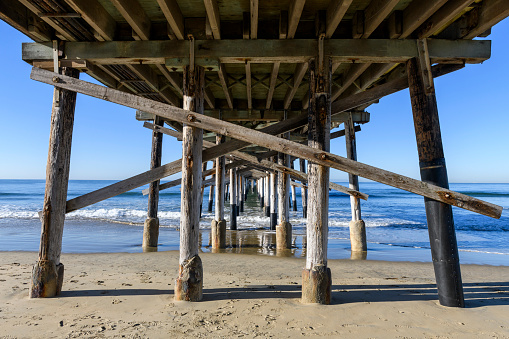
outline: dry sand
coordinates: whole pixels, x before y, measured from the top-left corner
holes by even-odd
[[[178,252],[126,254],[68,254],[61,256],[65,267],[64,287],[60,297],[48,299],[28,299],[28,290],[31,268],[37,257],[36,253],[0,252],[0,338],[64,338],[87,337],[150,338],[200,338],[265,337],[284,338],[303,336],[356,338],[509,338],[509,267],[462,265],[467,308],[463,309],[442,307],[438,305],[432,265],[428,263],[334,260],[329,261],[333,279],[333,301],[331,306],[300,304],[300,274],[304,263],[303,259],[233,254],[201,254],[204,266],[204,301],[196,303],[173,302],[173,281],[177,274]]]

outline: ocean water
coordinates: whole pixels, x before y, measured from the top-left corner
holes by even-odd
[[[360,182],[361,191],[369,194],[369,200],[361,202],[363,219],[367,225],[368,260],[394,260],[431,261],[423,198],[411,193],[373,182]],[[80,210],[67,214],[64,231],[63,252],[70,253],[111,252],[141,252],[143,224],[146,217],[147,197],[141,194],[142,187]],[[451,184],[451,189],[501,206],[505,209],[498,220],[453,207],[461,263],[501,265],[509,266],[509,184]],[[42,209],[44,194],[44,180],[0,180],[0,251],[38,251],[40,238],[40,223],[37,212]],[[256,194],[251,194],[246,203],[244,212],[237,219],[239,231],[228,235],[228,242],[232,247],[226,251],[274,255],[274,233],[269,231],[270,220],[261,211]],[[351,218],[349,196],[331,190],[329,204],[329,258],[350,258],[348,225]],[[180,203],[180,186],[160,192],[159,214],[160,222],[159,250],[177,250],[179,241]],[[290,253],[295,256],[305,256],[304,238],[306,221],[302,217],[300,189],[296,188],[298,211],[290,211],[290,218],[294,234],[294,248]],[[115,181],[90,180],[70,180],[67,199],[73,198],[108,185]],[[208,187],[205,191],[202,218],[200,223],[202,251],[209,251],[209,231],[214,212],[208,212]],[[224,215],[229,220],[229,212],[227,207]]]

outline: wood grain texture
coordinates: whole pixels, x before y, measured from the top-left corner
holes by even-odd
[[[150,168],[153,169],[161,166],[162,150],[162,144],[163,134],[154,130],[152,134],[152,142],[151,157]],[[159,195],[159,180],[150,183],[149,187],[148,200],[148,207],[147,218],[157,218],[158,213]],[[155,121],[155,125],[162,126],[164,123],[160,117],[156,117]]]
[[[215,159],[216,164],[215,171],[216,169],[215,180],[216,189],[215,196],[215,220],[218,222],[224,220],[224,203],[225,181],[225,160],[224,155]],[[216,144],[220,144],[220,143],[224,142],[224,137],[220,135],[216,135]]]
[[[60,259],[65,216],[70,163],[72,137],[74,121],[74,114],[76,102],[76,92],[55,88],[51,118],[49,147],[46,171],[46,180],[43,210],[41,240],[39,254],[39,260],[48,260],[52,262],[56,265],[60,264]],[[62,73],[70,77],[75,78],[79,78],[79,71],[71,68],[63,68]]]
[[[202,176],[202,159],[203,137],[203,130],[194,126],[184,125],[182,145],[182,175],[181,198],[180,235],[180,266],[198,255],[199,247],[199,227],[201,198]],[[204,104],[204,69],[199,66],[192,69],[187,65],[184,69],[184,101],[184,109],[199,114],[203,114]]]
[[[498,206],[455,192],[448,190],[371,166],[344,158],[325,151],[320,151],[304,145],[272,136],[264,132],[247,128],[202,115],[198,116],[189,111],[104,87],[39,69],[33,69],[31,76],[32,79],[89,95],[162,116],[167,119],[187,123],[198,128],[203,128],[216,133],[238,139],[242,142],[252,143],[297,157],[307,159],[318,164],[331,167],[360,176],[430,198],[496,218],[500,217],[502,208]],[[290,119],[283,122],[284,126],[301,124],[300,116],[294,120]],[[267,130],[273,131],[283,126],[282,122],[281,124],[270,126]],[[205,160],[210,160],[225,153],[221,153],[212,157]],[[226,143],[215,147],[224,147]],[[209,148],[204,153],[210,152]]]

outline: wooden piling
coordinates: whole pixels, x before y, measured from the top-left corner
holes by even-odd
[[[238,217],[240,215],[240,211],[241,195],[242,197],[241,191],[240,174],[238,170],[236,172],[236,190],[237,188],[236,197],[236,211]]]
[[[303,186],[302,188],[301,186],[301,202],[302,206],[303,218],[307,218],[307,182],[302,182]],[[306,173],[306,168],[305,159],[300,158],[302,159],[299,159],[300,169],[301,172]]]
[[[361,217],[361,210],[360,199],[356,197],[350,196],[352,219],[349,224],[351,248],[351,252],[367,252],[366,231],[365,224]],[[351,114],[348,120],[344,122],[345,132],[345,138],[347,157],[349,159],[357,161],[356,140],[354,125]],[[349,174],[349,187],[358,191],[359,189],[358,175]],[[362,255],[355,255],[352,257],[362,258]]]
[[[207,211],[210,212],[212,212],[213,208],[213,203],[214,191],[215,185],[210,185],[209,192],[208,207]]]
[[[203,130],[184,124],[182,146],[183,144],[181,199],[180,246],[179,274],[175,282],[175,300],[198,301],[202,299],[203,279],[203,269],[201,260],[198,254],[199,248],[199,228],[200,196],[202,184],[202,158],[201,154],[203,146]],[[184,109],[203,114],[204,104],[204,69],[200,66],[185,66],[183,73],[183,95]]]
[[[64,266],[60,261],[64,223],[65,218],[72,138],[76,100],[76,92],[55,88],[54,92],[51,118],[49,148],[46,172],[46,183],[43,210],[41,240],[38,261],[33,267],[31,283],[29,294],[31,298],[52,297],[61,293],[63,278]],[[61,72],[66,75],[79,78],[79,71],[72,68],[62,68]]]
[[[240,212],[244,212],[245,193],[245,180],[243,176],[239,175],[240,179],[239,181],[240,191]]]
[[[230,169],[230,230],[236,230],[237,228],[237,207],[236,203],[237,199],[236,178],[236,170],[237,169],[234,168]]]
[[[212,222],[211,227],[211,237],[212,251],[215,252],[226,247],[226,222],[224,219],[224,203],[225,179],[225,156],[216,158],[216,172],[215,177],[216,181],[215,202],[215,218]],[[225,140],[224,136],[216,135],[216,144],[220,144]]]
[[[205,187],[203,185],[200,190],[200,219],[202,215],[203,205],[204,191]],[[206,161],[202,163],[202,173],[206,171],[207,167],[207,163]]]
[[[412,58],[407,63],[407,71],[419,158],[420,172],[422,181],[446,188],[448,188],[448,182],[446,166],[442,143],[436,98],[433,83],[433,79],[426,74],[425,60]],[[464,299],[457,244],[451,205],[446,204],[428,198],[424,198],[432,256],[440,304],[445,306],[458,307],[464,307]]]
[[[277,186],[276,173],[271,171],[270,176],[270,229],[272,230],[276,230],[277,220]],[[273,160],[277,161],[277,158]]]
[[[159,194],[159,187],[160,181],[158,180],[149,184],[148,203],[147,219],[145,220],[144,225],[142,248],[144,252],[148,252],[157,251],[159,228],[158,210]],[[163,134],[153,129],[152,136],[151,161],[150,166],[151,169],[161,166],[162,148],[162,142]],[[163,126],[164,122],[159,116],[155,116],[154,124],[158,126]]]
[[[308,201],[307,232],[306,266],[302,275],[302,303],[310,303],[329,304],[331,295],[331,274],[327,264],[328,222],[329,174],[329,168],[309,162],[308,185],[309,192]],[[319,57],[317,64],[313,59],[309,63],[310,89],[310,102],[308,108],[309,121],[308,128],[308,143],[310,147],[326,151],[330,150],[330,124],[331,120],[330,99],[330,62]]]
[[[292,232],[292,226],[289,220],[289,201],[290,179],[289,173],[279,172],[277,185],[278,191],[278,216],[279,222],[276,228],[276,246],[277,252],[291,248]],[[278,164],[288,167],[290,166],[290,156],[283,153],[278,153]],[[289,133],[286,133],[285,138],[289,139]]]
[[[266,217],[270,217],[270,176],[269,172],[265,172],[268,174],[264,177],[264,201],[265,215]]]

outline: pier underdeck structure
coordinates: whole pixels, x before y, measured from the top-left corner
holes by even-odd
[[[60,256],[65,214],[147,184],[149,206],[142,245],[145,251],[157,250],[159,191],[178,184],[182,186],[180,267],[174,294],[177,299],[195,301],[202,299],[203,268],[198,252],[198,233],[204,185],[216,187],[209,199],[209,211],[215,199],[215,217],[211,229],[212,248],[218,250],[225,246],[224,197],[228,185],[231,210],[229,231],[237,229],[236,216],[243,211],[246,193],[256,191],[276,233],[278,251],[291,247],[292,229],[288,215],[291,185],[302,189],[304,215],[307,219],[307,257],[302,276],[302,301],[329,304],[331,280],[327,265],[328,193],[332,188],[351,196],[352,218],[350,230],[353,253],[366,253],[366,233],[361,214],[361,199],[367,199],[358,183],[359,176],[424,196],[440,304],[459,307],[464,305],[460,270],[451,205],[496,218],[501,217],[501,207],[449,190],[433,79],[490,58],[491,42],[485,39],[490,33],[491,27],[509,15],[508,0],[292,0],[270,1],[248,0],[13,0],[0,2],[0,18],[35,41],[22,45],[22,59],[34,66],[31,78],[55,86],[53,105],[40,252],[32,277],[31,297],[57,296],[62,287],[64,269]],[[68,201],[67,190],[76,92],[137,109],[136,118],[153,132],[151,170]],[[366,110],[382,97],[407,88],[410,92],[422,181],[357,162],[356,135],[371,116]],[[161,165],[162,134],[182,140],[183,158]],[[329,167],[349,173],[349,188],[329,182]],[[345,136],[347,158],[330,153],[330,139]],[[160,179],[182,171],[182,179],[160,185]],[[79,80],[79,72],[85,72],[102,84],[97,85]],[[215,163],[211,169],[205,168],[208,161]]]

